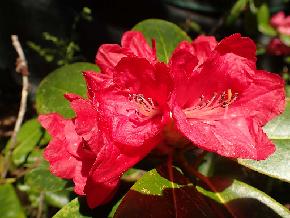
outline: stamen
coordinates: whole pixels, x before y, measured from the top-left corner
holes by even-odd
[[[158,104],[154,102],[151,98],[146,98],[141,94],[129,94],[129,100],[137,105],[137,110],[136,108],[135,112],[137,115],[141,115],[141,114],[147,117],[152,117],[160,113],[159,112]]]
[[[228,106],[234,102],[237,99],[238,93],[233,94],[231,89],[227,89],[229,90],[223,92],[219,95],[215,92],[211,98],[207,100],[206,101],[204,95],[202,95],[196,103],[192,106],[183,110],[187,117],[190,118],[198,117],[198,116],[211,114],[212,112],[222,108],[226,110],[227,111]]]

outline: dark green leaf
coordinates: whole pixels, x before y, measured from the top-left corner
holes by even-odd
[[[236,2],[231,9],[231,10],[226,20],[226,24],[229,25],[233,24],[237,19],[243,10],[245,10],[246,6],[248,2],[248,0],[240,0],[236,1]]]
[[[154,39],[156,40],[157,56],[158,57],[160,61],[168,62],[171,55],[171,54],[178,44],[180,42],[184,40],[190,41],[190,39],[184,31],[174,24],[167,21],[156,19],[149,19],[141,22],[134,26],[133,29],[142,32],[147,40],[148,43],[151,44],[151,40]]]
[[[0,200],[1,204],[0,209],[0,217],[3,218],[24,218],[26,217],[23,210],[19,200],[12,185],[10,184],[6,184],[4,185],[0,185]]]
[[[17,165],[23,164],[28,154],[32,151],[39,141],[41,137],[43,134],[43,132],[39,123],[35,118],[24,123],[17,135],[17,146],[13,152],[12,155],[12,159],[14,164]]]
[[[30,186],[33,190],[41,192],[42,191],[49,191],[53,192],[60,191],[64,190],[66,185],[67,181],[66,181],[51,174],[47,167],[41,165],[41,166],[32,170],[28,173],[25,176],[25,183]]]
[[[207,201],[185,177],[181,173],[174,169],[168,174],[166,169],[155,169],[148,172],[132,186],[130,190],[123,198],[115,213],[114,218],[120,218],[127,217],[125,218],[137,217],[141,218],[150,217],[205,217],[215,217],[214,212]],[[222,213],[224,211],[218,211]]]
[[[39,146],[46,145],[48,144],[51,138],[47,131],[44,131],[44,133],[41,138],[39,142]]]
[[[86,216],[81,214],[80,211],[80,206],[79,201],[77,198],[73,200],[65,206],[56,214],[52,217],[55,218],[88,218],[92,216]]]
[[[290,217],[290,213],[288,209],[284,207],[269,196],[263,192],[255,188],[237,180],[229,181],[231,182],[226,185],[225,181],[217,180],[216,181],[212,180],[211,183],[213,187],[217,190],[214,192],[199,186],[197,188],[199,192],[219,203],[225,205],[226,208],[233,217],[270,217],[268,218],[277,217]]]
[[[264,129],[268,136],[273,142],[276,146],[276,150],[274,154],[273,154],[267,159],[263,161],[256,161],[252,160],[238,159],[239,163],[249,168],[272,177],[285,181],[290,182],[290,105],[288,102],[285,112],[281,115],[269,122],[264,128]]]
[[[236,180],[228,181],[220,180],[210,180],[206,178],[211,185],[211,190],[200,185],[196,187],[187,180],[179,171],[174,170],[171,176],[167,175],[164,170],[154,169],[145,174],[140,180],[133,185],[129,192],[125,195],[118,208],[115,214],[114,218],[124,217],[128,218],[133,217],[137,217],[141,218],[146,217],[232,217],[290,217],[289,211],[284,207],[264,193],[246,184]]]
[[[66,117],[71,117],[75,114],[71,109],[68,102],[63,95],[66,93],[74,93],[82,96],[86,96],[86,85],[81,72],[88,70],[92,70],[97,72],[99,70],[97,66],[93,64],[87,63],[74,63],[76,64],[67,65],[58,69],[51,73],[45,78],[42,81],[38,88],[36,95],[36,107],[39,114],[44,114],[53,112],[57,112],[61,114]]]

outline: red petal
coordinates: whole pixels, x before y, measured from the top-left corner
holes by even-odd
[[[92,180],[89,178],[85,187],[85,191],[88,205],[90,208],[94,208],[97,206],[104,204],[110,200],[115,192],[119,182],[119,178],[118,180],[111,181],[107,183],[96,183]]]
[[[266,158],[275,151],[275,147],[271,141],[267,137],[260,127],[252,120],[242,118],[215,120],[204,120],[186,119],[185,115],[179,108],[175,108],[173,114],[178,129],[197,146],[208,151],[215,152],[223,156],[235,158],[246,158],[258,160],[261,160]]]
[[[65,120],[57,114],[51,114],[49,115],[43,115],[39,116],[39,120],[44,128],[51,134],[53,138],[49,144],[46,148],[44,154],[45,159],[49,161],[50,165],[50,171],[55,175],[59,177],[69,179],[73,178],[75,183],[75,191],[79,194],[84,194],[83,192],[84,186],[86,182],[86,175],[83,174],[83,164],[78,157],[77,150],[81,142],[81,140],[77,135],[71,128],[73,125],[71,120]],[[75,154],[71,154],[72,148],[77,149],[72,152]]]
[[[87,71],[83,73],[83,74],[86,81],[87,87],[88,96],[92,102],[95,107],[98,103],[96,102],[98,101],[97,99],[101,92],[101,90],[111,88],[109,87],[114,86],[112,76],[105,74],[100,73],[96,73],[92,71]]]
[[[96,64],[101,68],[101,72],[106,74],[111,75],[113,74],[113,70],[114,68],[123,57],[126,57],[132,55],[132,54],[128,49],[120,47],[119,45],[115,44],[103,44],[99,49],[96,56]]]
[[[177,97],[178,104],[182,104],[183,102],[187,102],[188,97],[189,96],[185,94],[190,86],[191,86],[191,79],[195,72],[194,70],[198,63],[198,59],[189,52],[184,49],[176,49],[173,54],[171,58],[169,63],[171,71],[172,76],[174,79],[175,90],[174,91]]]
[[[114,75],[114,82],[119,86],[124,89],[128,90],[132,94],[143,94],[147,98],[151,98],[158,102],[159,105],[163,105],[168,100],[168,96],[172,88],[172,80],[169,73],[169,70],[165,64],[158,63],[154,66],[149,63],[146,59],[140,58],[123,58],[120,62],[116,68],[116,71]],[[155,91],[158,90],[158,92]]]
[[[200,35],[202,36],[198,36],[192,43],[193,50],[193,55],[197,57],[199,64],[200,64],[204,63],[211,54],[217,44],[216,38],[212,36],[208,36]]]
[[[279,12],[272,16],[270,22],[273,27],[277,27],[281,25],[283,25],[285,17],[285,13],[282,11]]]
[[[241,57],[247,58],[249,61],[253,61],[253,65],[255,64],[256,60],[256,46],[254,42],[249,38],[247,37],[243,37],[242,38],[240,34],[234,34],[228,37],[227,37],[220,41],[220,43],[216,46],[215,50],[217,51],[222,55],[223,55],[227,53],[233,53]]]
[[[236,116],[249,117],[254,118],[259,125],[263,126],[270,120],[274,117],[283,112],[285,108],[285,97],[284,80],[279,76],[275,74],[264,71],[256,71],[255,76],[250,86],[245,90],[241,94],[235,102],[229,107],[228,114],[231,114],[232,117]]]
[[[156,58],[155,54],[153,50],[148,44],[146,40],[141,32],[133,31],[129,31],[124,33],[122,39],[121,43],[122,47],[127,49],[131,52],[137,57],[144,58],[148,60],[149,62],[154,63],[156,62]]]
[[[248,87],[252,79],[252,77],[255,73],[252,62],[245,58],[236,55],[232,53],[229,53],[221,56],[217,53],[211,56],[199,69],[197,69],[190,80],[187,85],[187,89],[184,89],[184,93],[180,93],[184,97],[178,99],[178,103],[182,108],[186,108],[192,106],[202,95],[206,99],[211,99],[215,93],[220,94],[230,89],[231,89],[233,93],[237,92],[239,93],[247,87]]]
[[[139,149],[135,151],[132,155],[122,153],[120,149],[110,140],[104,137],[103,145],[104,145],[102,149],[98,155],[96,160],[91,170],[85,190],[87,197],[89,205],[92,208],[99,205],[107,202],[112,196],[115,191],[117,185],[122,174],[130,168],[145,156],[149,152],[148,147]]]
[[[100,105],[99,110],[102,117],[102,126],[108,126],[106,129],[112,132],[113,140],[119,143],[123,144],[124,147],[135,147],[141,146],[147,141],[156,141],[155,137],[160,133],[163,125],[162,118],[162,114],[154,116],[153,118],[149,118],[146,120],[138,120],[138,115],[135,114],[136,107],[135,103],[129,101],[128,97],[118,93],[109,92],[104,94],[100,100]]]
[[[93,106],[89,100],[82,99],[81,97],[76,95],[70,94],[66,94],[65,97],[71,102],[71,106],[75,112],[76,116],[74,120],[75,128],[76,131],[78,135],[82,137],[88,144],[91,150],[97,154],[100,150],[103,145],[103,144],[99,142],[100,140],[100,135],[98,125],[98,113],[96,107]]]

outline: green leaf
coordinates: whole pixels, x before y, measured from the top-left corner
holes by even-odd
[[[206,196],[219,203],[224,205],[233,217],[278,217],[279,214],[282,217],[290,217],[290,213],[289,210],[263,192],[247,184],[240,181],[236,180],[231,181],[228,185],[224,185],[225,181],[218,180],[215,182],[211,181],[212,185],[216,188],[217,192],[210,191],[200,186],[196,187],[198,191]]]
[[[96,65],[88,63],[81,63],[77,63],[61,67],[51,73],[43,79],[38,88],[36,95],[36,107],[39,114],[44,114],[53,112],[57,112],[61,114],[66,117],[73,117],[74,113],[70,107],[68,101],[62,96],[66,93],[74,93],[82,96],[86,96],[86,85],[81,72],[88,70],[99,71],[99,69]]]
[[[120,218],[124,217],[129,218],[138,216],[139,218],[152,217],[215,217],[212,209],[209,205],[207,201],[185,177],[178,171],[173,168],[168,174],[166,169],[158,168],[160,169],[155,169],[148,172],[132,186],[129,192],[124,196],[115,213],[113,218]]]
[[[49,205],[59,208],[65,207],[64,206],[69,203],[69,192],[65,190],[64,191],[54,192],[45,192],[45,200]]]
[[[41,138],[43,134],[43,132],[39,123],[36,119],[32,119],[24,123],[17,135],[17,146],[13,152],[12,155],[12,160],[14,164],[18,166],[24,162],[27,156],[34,148],[37,144]]]
[[[270,12],[267,4],[262,4],[259,8],[257,12],[257,17],[258,29],[260,32],[270,36],[276,36],[277,34],[275,30],[272,26],[270,26],[269,22],[270,16]]]
[[[269,23],[270,13],[269,9],[267,5],[268,4],[263,3],[265,4],[262,4],[259,8],[257,12],[257,16],[258,24],[267,24]]]
[[[27,160],[25,166],[30,168],[34,166],[34,168],[36,163],[41,163],[39,162],[44,161],[43,154],[43,150],[37,149],[35,149],[28,155]]]
[[[168,62],[172,52],[173,52],[179,42],[186,40],[189,41],[191,40],[187,34],[181,29],[176,25],[167,21],[162,20],[158,19],[149,19],[143,21],[139,23],[133,27],[133,30],[139,31],[143,33],[148,43],[151,44],[151,40],[154,39],[156,40],[157,57],[158,57],[160,61]]]
[[[24,218],[26,217],[17,195],[12,185],[10,184],[6,184],[4,185],[0,185],[0,203],[1,201],[0,214],[1,218]]]
[[[226,19],[226,24],[229,25],[233,24],[237,19],[243,10],[245,10],[246,6],[247,6],[248,0],[240,0],[236,1],[232,8],[231,9],[231,10],[227,18]]]
[[[285,112],[281,115],[269,122],[264,128],[264,130],[268,136],[273,142],[276,146],[276,150],[274,154],[273,154],[267,159],[262,161],[258,161],[243,159],[238,159],[238,163],[239,163],[249,168],[272,177],[288,182],[290,182],[290,103],[288,103]]]
[[[290,47],[290,36],[289,35],[281,34],[280,37],[281,41],[286,45]]]
[[[33,189],[33,190],[41,192],[42,191],[48,191],[55,192],[64,190],[67,183],[68,182],[51,174],[47,167],[48,166],[42,166],[42,165],[32,170],[28,173],[25,176],[25,183]]]
[[[287,209],[271,198],[264,193],[242,182],[235,180],[230,181],[220,180],[208,180],[215,191],[209,190],[203,186],[195,186],[177,170],[167,174],[164,169],[155,169],[148,172],[137,182],[133,185],[129,192],[125,195],[118,208],[114,216],[115,218],[124,217],[128,218],[138,216],[139,218],[152,217],[277,217],[277,215],[284,217],[289,217],[290,213]]]
[[[86,216],[81,214],[80,211],[80,206],[79,201],[77,198],[73,200],[61,209],[58,213],[53,216],[53,218],[69,218],[67,217],[74,218],[84,218],[93,217],[91,216]]]
[[[118,209],[119,206],[122,201],[122,199],[120,199],[112,208],[112,209],[109,214],[108,217],[109,218],[113,218],[115,214],[117,209]]]

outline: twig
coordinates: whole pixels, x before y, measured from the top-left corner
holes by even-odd
[[[3,171],[1,175],[1,178],[6,178],[7,173],[10,166],[10,161],[12,153],[16,145],[16,137],[24,118],[25,113],[27,104],[27,100],[29,87],[29,81],[28,76],[29,74],[27,62],[21,45],[18,39],[17,35],[11,35],[12,43],[19,57],[17,58],[16,65],[16,71],[22,75],[22,93],[20,105],[18,115],[10,141],[7,146],[8,146],[6,155],[5,155]]]
[[[39,202],[39,204],[36,218],[41,218],[42,216],[43,208],[44,204],[44,200],[45,194],[43,191],[40,193]]]

